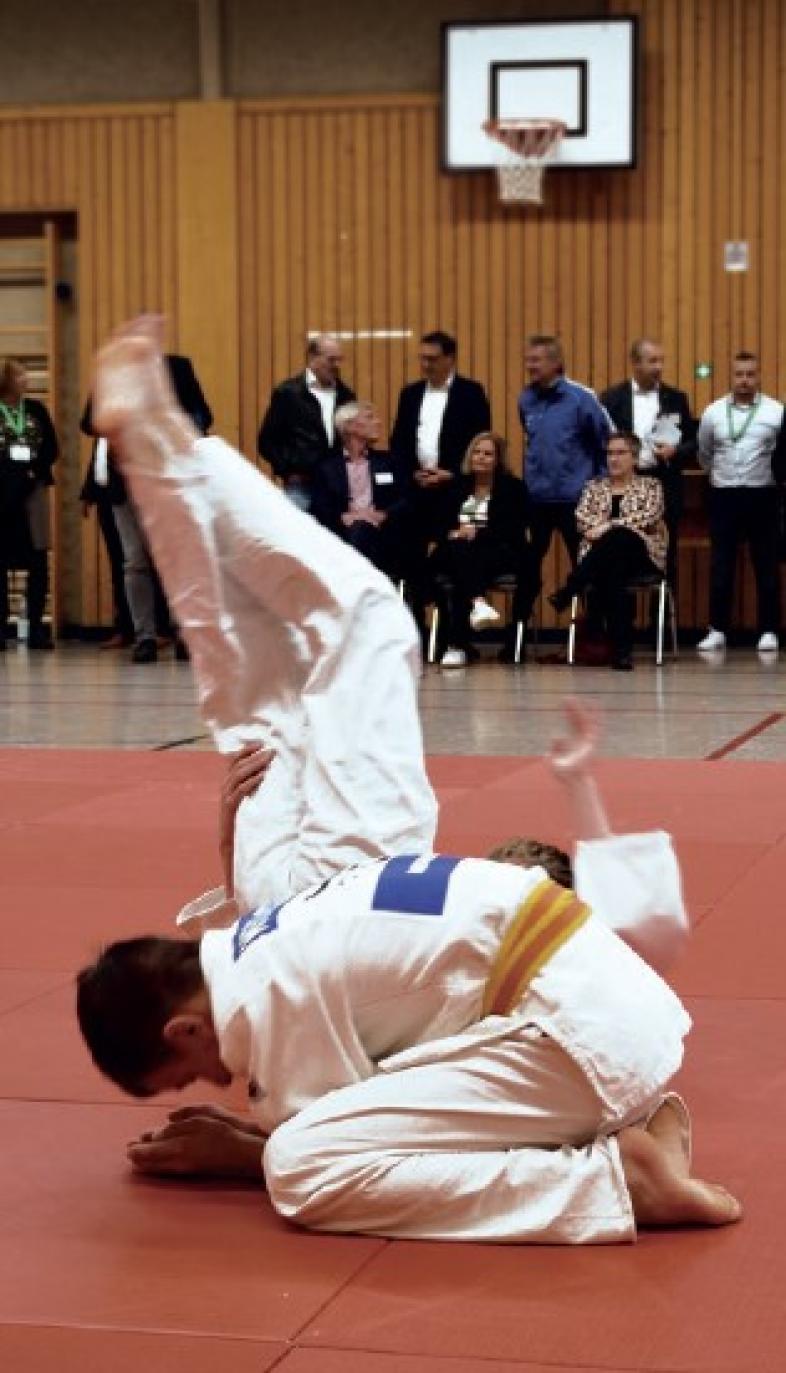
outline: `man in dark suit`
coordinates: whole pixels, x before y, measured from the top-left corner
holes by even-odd
[[[638,471],[657,477],[663,484],[665,515],[669,538],[667,570],[670,582],[674,584],[677,565],[678,526],[682,508],[682,471],[696,453],[696,423],[692,416],[688,397],[684,392],[662,382],[664,351],[660,344],[648,338],[639,338],[631,346],[632,379],[610,387],[600,398],[617,432],[636,432],[642,445]]]
[[[339,537],[353,547],[393,580],[403,575],[407,542],[405,525],[409,506],[409,482],[396,458],[390,453],[373,451],[381,432],[381,422],[374,406],[366,402],[351,402],[338,408],[335,415],[335,425],[343,451],[324,460],[314,471],[311,514]]]
[[[157,658],[157,624],[163,629],[169,613],[134,506],[128,496],[125,482],[113,458],[111,448],[106,453],[106,471],[97,475],[97,442],[80,493],[84,511],[93,503],[105,515],[109,506],[119,541],[125,597],[131,618],[134,643],[131,661],[141,664],[155,662]],[[200,432],[205,435],[213,423],[213,415],[188,357],[167,353],[165,359],[178,402]],[[92,397],[88,397],[79,427],[85,435],[95,436],[92,414]],[[110,561],[117,559],[118,544],[104,535]],[[122,625],[115,624],[118,632],[110,642],[119,647],[123,642]],[[183,643],[176,637],[177,657],[187,657]],[[116,560],[113,565],[113,582],[118,583]]]
[[[334,418],[337,408],[355,399],[354,393],[340,378],[343,355],[339,340],[331,335],[318,335],[308,341],[305,371],[275,386],[260,428],[257,446],[259,455],[270,463],[274,475],[282,481],[288,497],[303,510],[310,510],[313,473],[323,460],[341,452],[335,429]]]
[[[415,481],[415,510],[418,523],[429,540],[443,536],[452,506],[450,496],[469,445],[477,435],[490,429],[492,413],[482,384],[456,373],[456,340],[442,331],[435,331],[422,336],[419,354],[423,380],[406,385],[401,391],[391,438],[391,448]]]

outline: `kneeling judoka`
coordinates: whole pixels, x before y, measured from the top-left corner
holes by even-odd
[[[262,736],[272,752],[265,782],[239,809],[234,863],[237,910],[222,897],[201,903],[202,940],[140,939],[113,945],[78,980],[79,1022],[98,1067],[126,1090],[143,1096],[203,1079],[221,1084],[246,1078],[254,1124],[212,1108],[192,1108],[129,1147],[132,1161],[143,1170],[263,1177],[279,1212],[311,1228],[409,1237],[561,1242],[609,1242],[634,1238],[637,1224],[722,1224],[739,1218],[739,1204],[722,1188],[691,1178],[687,1111],[665,1088],[681,1062],[688,1015],[660,977],[571,891],[554,884],[541,869],[433,855],[436,808],[423,768],[416,700],[417,639],[407,614],[382,576],[303,515],[218,439],[199,439],[168,392],[156,321],[141,321],[116,335],[98,358],[96,422],[117,448],[196,669],[203,712],[224,752]]]

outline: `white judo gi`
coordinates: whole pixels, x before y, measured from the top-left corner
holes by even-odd
[[[260,738],[277,752],[264,784],[238,811],[235,875],[239,909],[253,911],[229,929],[209,931],[203,941],[203,960],[225,1063],[252,1083],[252,1108],[270,1138],[263,1158],[272,1199],[281,1212],[315,1228],[435,1238],[601,1242],[633,1238],[634,1223],[613,1132],[653,1111],[679,1062],[689,1018],[665,984],[603,925],[643,928],[656,912],[650,957],[662,963],[684,925],[677,867],[667,836],[623,836],[587,845],[584,886],[595,883],[598,912],[548,961],[510,1014],[482,1015],[482,991],[503,931],[543,873],[496,864],[431,858],[436,807],[424,770],[416,697],[418,654],[415,626],[390,585],[372,566],[299,511],[224,442],[206,438],[185,454],[132,462],[127,476],[171,604],[191,650],[202,712],[223,752]],[[440,910],[412,911],[406,902],[425,890],[423,873],[398,873],[408,895],[383,910],[373,897],[383,867],[371,859],[424,853],[420,868],[453,862]]]

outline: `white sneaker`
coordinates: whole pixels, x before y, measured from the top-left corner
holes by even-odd
[[[449,647],[443,655],[440,661],[441,666],[447,668],[460,668],[466,666],[467,660],[467,654],[463,650],[453,647]]]
[[[710,627],[707,634],[696,646],[698,652],[714,652],[725,648],[726,644],[726,638],[725,634]]]
[[[779,648],[779,642],[776,634],[772,632],[765,632],[760,637],[757,644],[757,650],[760,652],[778,652]]]
[[[483,597],[477,597],[474,602],[469,617],[470,626],[475,630],[479,630],[497,622],[501,619],[499,613]]]

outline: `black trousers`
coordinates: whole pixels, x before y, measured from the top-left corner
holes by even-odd
[[[772,632],[777,634],[779,629],[778,492],[776,487],[756,487],[710,488],[710,529],[711,551],[710,586],[710,625],[725,634],[729,625],[738,547],[741,540],[747,541],[753,566],[757,593],[758,633]]]
[[[116,633],[132,642],[134,635],[132,621],[125,592],[124,559],[122,548],[110,501],[98,499],[96,503],[97,518],[109,560],[113,592],[114,621],[113,626]]]
[[[593,544],[565,582],[565,590],[572,595],[581,594],[591,587],[593,591],[593,614],[603,620],[616,656],[627,655],[632,651],[635,595],[627,589],[627,584],[642,577],[660,575],[659,570],[650,557],[643,539],[633,531],[621,526],[613,528]]]
[[[379,527],[367,521],[358,521],[349,526],[342,526],[340,533],[341,538],[392,580],[397,581],[404,573],[404,559],[403,536],[397,537],[397,528],[387,522]]]
[[[26,590],[26,602],[29,631],[33,633],[41,628],[48,586],[48,556],[46,550],[30,550],[26,558],[27,575]],[[9,608],[8,597],[8,576],[11,566],[0,556],[0,632],[4,634],[6,629]]]
[[[469,616],[474,598],[485,593],[499,576],[510,575],[516,577],[512,621],[523,618],[522,607],[533,598],[532,588],[534,573],[529,545],[525,543],[517,550],[497,545],[481,533],[474,540],[444,539],[432,552],[427,563],[428,583],[439,612],[439,651],[448,646],[467,649],[470,638]]]
[[[559,533],[568,552],[572,566],[576,566],[580,540],[575,521],[575,503],[567,502],[530,503],[528,515],[531,557],[535,575],[529,604],[525,606],[524,620],[529,620],[542,584],[541,571],[543,560],[548,550],[554,533]]]

